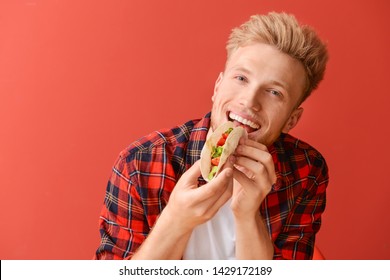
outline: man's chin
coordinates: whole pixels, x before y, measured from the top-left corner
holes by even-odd
[[[271,145],[277,140],[280,135],[266,135],[262,134],[262,131],[255,131],[253,132],[248,134],[248,138],[251,140],[255,141],[262,144],[266,146],[270,146]]]

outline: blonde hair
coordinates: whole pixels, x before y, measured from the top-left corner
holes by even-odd
[[[232,53],[240,47],[255,42],[262,42],[274,46],[281,51],[300,61],[305,67],[307,83],[300,104],[310,95],[313,90],[317,88],[324,75],[328,58],[328,54],[326,46],[320,39],[312,28],[308,26],[299,24],[294,16],[284,13],[278,13],[272,12],[267,15],[257,15],[251,16],[250,20],[246,22],[239,27],[233,29],[226,46],[227,52],[227,62]]]

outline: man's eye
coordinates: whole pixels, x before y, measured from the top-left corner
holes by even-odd
[[[275,90],[271,90],[273,89],[269,90],[269,92],[273,95],[278,96],[282,96],[282,95],[279,91]]]
[[[240,76],[236,76],[236,79],[239,81],[244,82],[248,80],[243,76],[239,75]]]

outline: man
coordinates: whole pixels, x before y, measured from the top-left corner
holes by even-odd
[[[272,13],[266,15],[254,16],[240,27],[233,30],[227,45],[227,60],[224,72],[219,74],[215,84],[212,111],[200,120],[193,120],[170,130],[155,132],[135,142],[120,154],[108,184],[100,221],[101,244],[94,258],[101,259],[308,259],[312,258],[315,236],[321,226],[321,216],[325,207],[325,193],[328,180],[327,164],[321,154],[309,145],[287,134],[298,122],[303,112],[301,105],[323,78],[327,59],[327,48],[309,27],[299,25],[292,15]],[[199,157],[208,133],[229,120],[245,128],[248,133],[248,139],[243,139],[218,176],[207,184],[200,176]]]

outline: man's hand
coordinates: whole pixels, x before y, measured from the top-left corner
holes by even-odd
[[[234,170],[234,182],[231,206],[235,218],[236,234],[236,259],[272,259],[274,250],[272,240],[268,233],[267,227],[260,214],[259,209],[262,202],[271,189],[276,180],[276,174],[272,157],[265,146],[252,140],[246,139],[240,139],[240,145],[236,148]]]
[[[233,186],[233,165],[229,160],[218,175],[218,176],[205,185],[198,187],[198,178],[201,174],[200,169],[200,161],[197,161],[190,169],[185,172],[177,183],[170,197],[167,205],[163,212],[163,215],[168,215],[174,219],[174,224],[180,227],[179,230],[183,230],[183,232],[190,231],[196,226],[205,222],[212,218],[223,205],[231,198]]]
[[[235,156],[234,173],[234,184],[232,202],[231,207],[236,217],[254,217],[258,212],[260,205],[266,196],[270,191],[272,186],[276,181],[276,176],[273,159],[266,146],[264,145],[249,139],[241,139],[239,145],[236,150]]]
[[[226,202],[232,196],[233,180],[233,166],[231,162],[227,163],[219,175],[210,182],[198,188],[198,178],[201,174],[199,160],[191,168],[182,175],[171,194],[168,202],[150,233],[137,252],[133,255],[133,259],[181,259],[189,238],[194,227],[205,222],[213,217],[216,213]]]

